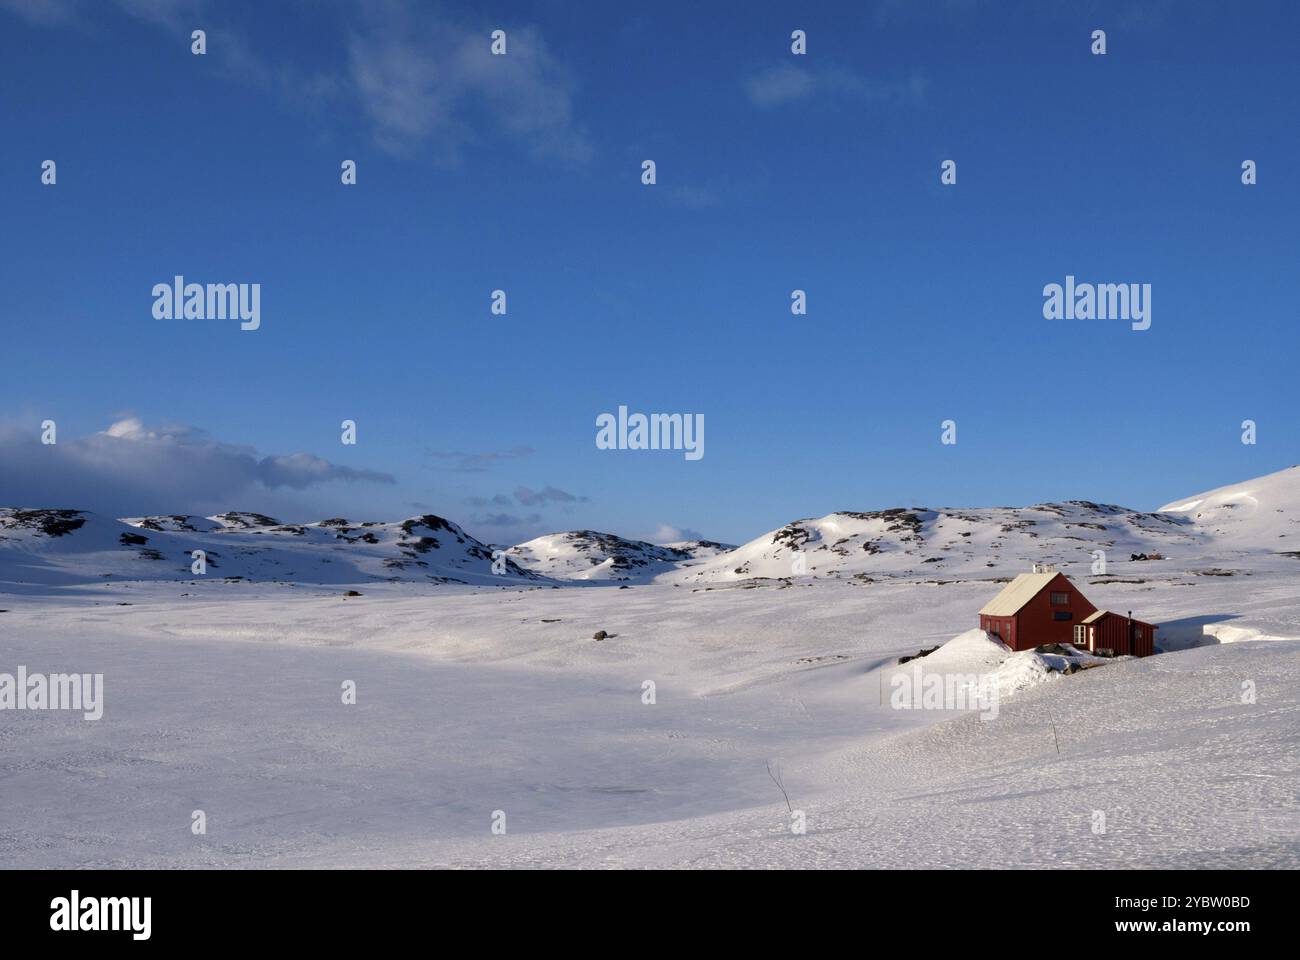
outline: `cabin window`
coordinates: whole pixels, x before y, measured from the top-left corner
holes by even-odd
[[[1050,598],[1050,603],[1053,605],[1063,606],[1069,604],[1070,600],[1068,592],[1052,592]]]
[[[1056,611],[1054,614],[1054,620],[1059,621],[1071,621],[1073,616],[1071,612],[1067,611]]]

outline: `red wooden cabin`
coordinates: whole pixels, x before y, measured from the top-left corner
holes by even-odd
[[[1110,651],[1115,655],[1130,653],[1139,657],[1154,654],[1154,626],[1106,611],[1098,611],[1067,577],[1049,566],[1036,564],[1033,573],[1020,574],[979,611],[980,628],[994,635],[1014,650],[1026,650],[1050,643],[1070,644],[1093,652]]]

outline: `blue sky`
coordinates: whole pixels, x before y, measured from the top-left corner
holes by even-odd
[[[0,0],[0,196],[4,375],[0,382],[0,502],[88,507],[121,513],[260,509],[299,521],[336,513],[366,520],[437,511],[494,543],[580,526],[667,540],[673,529],[737,543],[797,517],[902,505],[1013,505],[1077,497],[1143,508],[1292,464],[1297,458],[1297,240],[1300,73],[1294,47],[1300,17],[1289,3],[665,3],[633,8],[553,2],[488,4]],[[235,322],[154,320],[150,289],[178,274],[199,282],[261,282],[262,329],[243,333]],[[1041,288],[1070,274],[1082,281],[1151,283],[1152,329],[1136,333],[1124,321],[1045,321]],[[705,415],[706,455],[596,449],[595,417],[618,408]],[[58,450],[37,444],[42,420],[58,422]],[[491,30],[507,30],[507,57],[486,54]],[[790,315],[791,290],[807,290],[808,316]],[[341,420],[358,422],[358,445],[339,443]],[[358,162],[358,185],[339,184],[342,160]],[[189,53],[193,28],[208,31],[208,54]],[[507,291],[508,315],[490,315],[489,294]],[[942,160],[958,162],[957,185],[939,184]],[[1107,55],[1090,55],[1090,33],[1107,30]],[[807,56],[789,52],[794,28],[808,32]],[[44,159],[58,162],[57,186],[39,183]],[[942,420],[958,422],[958,444],[940,444]],[[1257,161],[1259,184],[1240,184],[1244,159]],[[1258,422],[1258,444],[1239,442],[1245,418]],[[642,160],[657,162],[657,184],[640,184]]]

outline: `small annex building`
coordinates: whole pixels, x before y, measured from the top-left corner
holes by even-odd
[[[1142,657],[1154,654],[1154,642],[1155,626],[1131,617],[1103,610],[1097,610],[1075,628],[1073,644],[1078,649],[1100,654],[1116,656],[1127,655]]]

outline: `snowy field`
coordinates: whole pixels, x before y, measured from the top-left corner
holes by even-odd
[[[103,719],[56,711],[0,711],[0,865],[11,867],[1012,867],[1300,867],[1300,561],[1255,512],[1264,533],[1180,531],[1185,553],[1093,577],[1085,560],[1063,568],[1095,604],[1158,623],[1169,653],[1046,678],[1002,699],[996,720],[971,711],[892,709],[889,698],[897,658],[969,631],[1001,580],[1026,569],[1026,556],[965,564],[952,576],[903,569],[871,576],[722,577],[656,564],[645,577],[564,584],[521,576],[505,586],[368,579],[346,584],[78,577],[64,560],[46,583],[0,577],[0,669],[104,674]],[[9,569],[49,569],[32,543],[22,542]],[[807,820],[800,836],[767,765],[778,763],[791,806]],[[729,556],[711,549],[686,562],[715,566]],[[206,834],[190,831],[194,810],[206,813]],[[356,704],[341,702],[344,682],[356,683]],[[505,834],[491,832],[497,810],[505,813]],[[645,681],[654,682],[654,703],[642,702]]]

